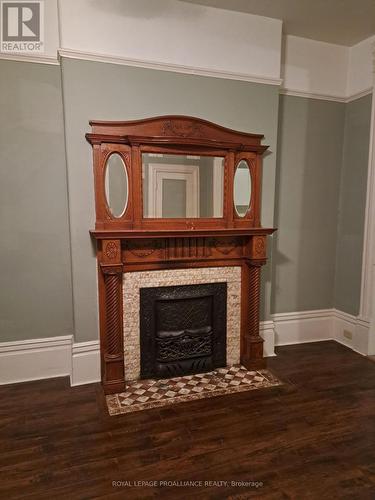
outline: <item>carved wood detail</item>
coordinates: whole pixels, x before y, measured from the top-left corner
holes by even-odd
[[[114,241],[110,241],[105,243],[105,253],[106,257],[110,260],[113,260],[117,258],[118,254],[118,249],[116,244]]]
[[[244,245],[242,237],[221,237],[211,238],[188,236],[190,237],[161,238],[157,239],[142,239],[126,240],[123,245],[123,261],[125,267],[133,266],[137,263],[156,262],[169,262],[181,260],[224,260],[227,258],[240,258],[246,255],[246,250],[242,249]],[[247,257],[251,257],[250,253]]]
[[[206,256],[206,245],[205,238],[188,238],[168,238],[167,243],[167,253],[166,258],[171,260],[176,259],[197,258],[201,258]]]
[[[211,246],[215,248],[219,253],[224,255],[228,255],[237,249],[238,249],[239,243],[238,239],[236,238],[211,238],[209,241]]]
[[[260,265],[250,264],[250,277],[249,281],[250,285],[249,296],[249,306],[248,310],[249,326],[249,336],[255,339],[259,339],[259,307],[258,307],[260,299],[260,287],[261,269]]]
[[[181,123],[175,120],[168,120],[164,122],[162,129],[162,134],[165,135],[182,137],[186,138],[187,137],[193,137],[202,136],[203,134],[201,125],[195,122],[189,123]]]
[[[248,276],[246,290],[246,299],[248,303],[247,308],[247,317],[245,320],[246,329],[243,333],[243,338],[241,354],[241,363],[248,368],[260,368],[265,366],[263,355],[263,339],[259,334],[259,311],[261,284],[261,267],[264,263],[253,263],[247,264],[246,263]]]
[[[121,302],[119,282],[123,273],[105,273],[105,294],[106,316],[107,349],[107,356],[118,356],[121,352],[121,338],[122,334],[121,327],[121,317],[120,304]]]
[[[160,240],[148,240],[144,241],[126,241],[125,246],[126,250],[128,250],[133,256],[138,257],[142,259],[149,257],[162,247]]]
[[[102,265],[101,269],[104,279],[103,299],[104,333],[101,344],[103,345],[105,350],[102,354],[102,358],[104,362],[103,371],[102,369],[104,391],[109,393],[124,389],[124,364],[122,306],[122,265],[106,266]]]
[[[265,259],[266,257],[266,240],[265,236],[255,236],[252,241],[252,257],[255,259]]]
[[[241,266],[242,272],[241,299],[241,361],[248,367],[262,366],[263,341],[259,335],[260,268],[266,261],[266,236],[273,233],[274,228],[262,228],[260,222],[261,157],[267,146],[261,145],[262,135],[235,131],[198,118],[183,116],[166,116],[141,120],[122,122],[90,122],[93,131],[85,136],[93,147],[96,220],[95,229],[90,232],[98,241],[97,245],[102,374],[102,382],[106,393],[119,392],[124,389],[123,321],[122,272],[200,267]],[[224,157],[223,199],[223,216],[215,218],[157,219],[143,218],[142,175],[142,152],[219,156]],[[128,174],[128,203],[124,214],[117,218],[109,214],[105,194],[105,168],[107,157],[116,152],[122,156]],[[234,210],[233,190],[235,167],[242,158],[250,165],[252,195],[250,207],[244,217],[239,217]]]

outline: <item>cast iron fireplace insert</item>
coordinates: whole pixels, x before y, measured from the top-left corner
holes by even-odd
[[[227,305],[227,283],[211,283],[209,284],[140,288],[140,336],[141,358],[141,378],[166,378],[210,371],[216,368],[226,366],[226,327]]]

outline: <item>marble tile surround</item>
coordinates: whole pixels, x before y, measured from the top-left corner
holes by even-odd
[[[240,311],[241,289],[241,269],[238,265],[233,267],[219,267],[188,269],[160,270],[124,273],[123,278],[123,313],[125,381],[136,380],[140,378],[140,322],[139,318],[140,304],[140,288],[200,284],[227,282],[227,365],[239,364],[240,358]]]

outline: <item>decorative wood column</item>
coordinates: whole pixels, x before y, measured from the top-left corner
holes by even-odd
[[[242,307],[244,317],[242,318],[241,351],[241,362],[247,369],[257,369],[266,367],[266,362],[263,356],[263,347],[264,339],[259,335],[260,315],[261,273],[261,268],[266,262],[266,236],[255,236],[250,239],[249,250],[250,252],[249,259],[242,267],[242,301],[245,302],[245,307]]]
[[[98,242],[97,249],[100,314],[101,366],[102,382],[106,393],[121,392],[125,386],[124,368],[123,309],[122,280],[125,272],[194,268],[241,266],[242,271],[241,298],[241,351],[240,358],[245,367],[254,368],[263,365],[263,340],[259,334],[259,314],[261,266],[266,263],[266,236],[272,234],[277,229],[262,227],[260,217],[262,156],[269,146],[262,145],[263,135],[233,130],[196,117],[169,115],[129,121],[90,121],[92,131],[85,136],[93,148],[93,162],[96,212],[95,229],[89,232]],[[144,191],[143,180],[143,153],[162,155],[201,156],[209,157],[223,165],[217,203],[223,209],[220,217],[197,217],[191,218],[145,217],[143,211]],[[112,155],[116,155],[122,160],[127,187],[127,195],[123,200],[123,212],[117,216],[111,209],[111,197],[106,174],[110,168]],[[234,185],[237,169],[242,161],[248,170],[249,203],[244,213],[237,213]]]
[[[102,378],[105,393],[121,392],[125,387],[124,362],[123,333],[123,322],[122,318],[123,310],[122,287],[122,281],[123,269],[121,261],[121,240],[104,240],[102,243],[102,249],[99,267],[100,267],[102,289],[100,295],[101,311]]]

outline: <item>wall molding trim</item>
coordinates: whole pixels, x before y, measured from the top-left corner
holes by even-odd
[[[69,376],[71,386],[100,382],[100,347],[99,340],[75,343],[72,336],[55,337],[0,343],[0,385],[65,376]],[[366,320],[335,309],[316,310],[273,314],[270,320],[260,322],[260,333],[264,340],[264,351],[266,357],[275,356],[274,347],[278,346],[330,340],[334,340],[363,355],[368,355],[370,323]]]
[[[311,310],[292,312],[280,313],[276,313],[272,315],[273,321],[278,323],[283,322],[296,321],[319,318],[319,319],[324,318],[331,317],[333,309],[322,309],[320,310]]]
[[[289,89],[281,86],[280,90],[280,94],[283,95],[299,97],[337,102],[348,103],[356,100],[360,98],[368,95],[372,93],[373,88],[368,88],[349,96],[344,96],[329,94],[322,94],[304,91],[302,91],[295,89]]]
[[[83,385],[90,383],[99,382],[101,378],[100,375],[100,344],[98,339],[94,341],[91,341],[72,344],[72,367],[70,377],[71,386]]]
[[[356,100],[366,96],[372,94],[373,90],[373,88],[371,87],[352,95],[347,98],[345,102],[347,102],[348,103]]]
[[[276,356],[274,351],[275,343],[275,332],[274,330],[275,326],[273,320],[264,321],[260,322],[260,334],[264,341],[264,356],[269,357]]]
[[[230,72],[200,67],[188,66],[159,62],[136,59],[91,52],[86,52],[61,48],[58,50],[59,60],[64,57],[66,58],[105,63],[130,66],[148,69],[152,69],[201,76],[205,76],[226,79],[245,81],[255,83],[279,86],[282,82],[281,79],[262,76],[252,75],[244,73]]]
[[[358,317],[336,309],[325,309],[323,310],[317,310],[286,313],[280,313],[272,315],[275,333],[275,346],[330,340],[334,340],[363,355],[368,355],[369,333],[369,322],[358,316]]]
[[[347,102],[347,98],[345,96],[341,96],[328,94],[322,94],[304,91],[299,90],[295,89],[289,89],[281,86],[280,90],[280,94],[289,96],[302,97],[312,99],[316,99],[329,101],[340,102],[344,103]]]
[[[369,345],[370,323],[358,316],[354,316],[339,310],[333,309],[333,317],[332,321],[333,335],[333,339],[342,344],[363,355],[369,355]]]
[[[264,76],[253,75],[245,73],[230,72],[200,67],[189,66],[135,59],[92,52],[86,52],[63,48],[59,48],[57,52],[57,57],[49,56],[0,53],[0,60],[5,60],[54,65],[60,65],[62,57],[73,59],[121,65],[165,71],[175,72],[185,74],[218,78],[249,82],[254,83],[278,86],[282,85],[283,79]],[[348,103],[372,93],[372,87],[368,88],[349,96],[330,94],[323,94],[288,88],[281,87],[279,93],[284,95],[337,102]]]
[[[328,340],[332,339],[332,309],[325,309],[321,310],[316,310],[273,314],[272,317],[274,323],[275,335],[275,345],[278,346],[320,341]]]
[[[71,371],[71,354],[72,336],[55,337],[0,343],[0,385],[5,384],[35,380],[57,377],[69,375]]]
[[[0,385],[65,376],[70,376],[72,386],[85,384],[100,381],[100,355],[99,340],[79,343],[73,343],[73,335],[53,337],[0,343]]]
[[[62,57],[86,61],[97,62],[135,67],[165,71],[175,72],[185,74],[243,81],[254,83],[278,86],[282,84],[282,79],[263,76],[253,75],[245,73],[230,72],[206,68],[180,65],[121,57],[104,54],[79,51],[60,48],[57,52],[57,57],[32,55],[0,53],[0,60],[8,60],[12,61],[56,65],[60,65]]]
[[[35,55],[13,54],[0,52],[0,60],[6,60],[22,62],[34,63],[54,65],[61,65],[57,57],[49,56]]]

